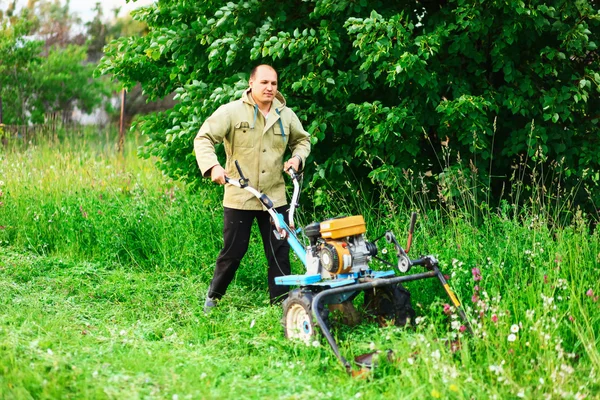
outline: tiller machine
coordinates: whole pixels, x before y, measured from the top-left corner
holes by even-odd
[[[291,168],[287,171],[293,181],[294,189],[288,215],[289,226],[282,214],[275,212],[271,199],[250,186],[236,160],[239,178],[226,178],[227,183],[243,188],[258,198],[270,214],[276,228],[275,233],[277,237],[288,242],[306,269],[305,274],[284,276],[275,279],[276,284],[297,287],[289,292],[288,298],[283,302],[283,327],[287,338],[301,340],[308,344],[315,340],[315,325],[319,328],[339,360],[349,373],[353,367],[341,354],[328,325],[330,307],[356,311],[351,303],[360,292],[364,292],[364,309],[381,322],[385,321],[400,326],[414,320],[415,314],[410,302],[410,294],[401,284],[405,282],[431,278],[437,279],[444,289],[470,333],[471,328],[463,308],[441,272],[436,258],[430,254],[416,259],[408,258],[417,213],[412,213],[410,223],[407,245],[404,249],[390,230],[370,243],[365,237],[366,225],[362,215],[331,219],[318,223],[312,223],[302,229],[296,230],[294,226],[294,214],[300,191],[299,179],[296,172]],[[395,249],[397,261],[393,263],[379,257],[376,243],[384,237]],[[394,269],[382,271],[370,269],[371,260],[378,260]],[[297,236],[302,230],[310,244],[304,247]],[[423,267],[425,272],[406,274],[415,266]],[[362,366],[369,366],[370,357],[363,357]]]

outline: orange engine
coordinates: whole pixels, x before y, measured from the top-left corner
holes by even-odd
[[[366,225],[362,215],[354,216],[328,220],[320,223],[318,232],[316,232],[316,226],[313,226],[309,233],[313,238],[313,244],[315,253],[319,258],[323,272],[332,276],[360,271],[368,269],[368,263],[371,257],[377,253],[376,245],[365,241],[364,234],[366,231]]]

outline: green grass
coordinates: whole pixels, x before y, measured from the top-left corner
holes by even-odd
[[[134,157],[139,138],[130,138],[123,156],[115,155],[110,136],[86,134],[77,137],[0,149],[0,399],[54,398],[192,398],[283,398],[292,399],[325,398],[478,398],[599,398],[600,386],[600,284],[600,241],[597,233],[589,234],[584,220],[560,228],[546,223],[541,213],[521,209],[517,218],[501,211],[481,212],[475,223],[472,210],[443,211],[428,204],[419,221],[411,254],[435,253],[473,321],[475,336],[461,334],[454,316],[444,315],[443,306],[449,301],[433,280],[408,284],[420,321],[415,329],[379,328],[367,321],[353,328],[334,323],[333,332],[347,359],[374,349],[394,349],[395,360],[383,361],[363,379],[348,376],[323,339],[309,347],[285,340],[281,326],[281,307],[267,305],[266,266],[259,236],[254,235],[247,255],[226,298],[212,315],[203,315],[201,305],[221,242],[221,189],[207,183],[199,193],[188,193],[183,186],[163,176],[150,161]],[[332,190],[330,204],[355,205],[326,210],[328,214],[362,212],[374,236],[391,226],[403,238],[409,210],[375,206],[361,198],[342,199]],[[308,222],[332,216],[304,214],[302,220]],[[390,205],[403,204],[402,199],[387,198],[378,203]],[[474,281],[473,268],[479,269],[482,280]],[[301,265],[295,260],[294,271],[301,272]]]

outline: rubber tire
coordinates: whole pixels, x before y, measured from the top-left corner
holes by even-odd
[[[410,296],[410,292],[400,284],[388,286],[365,291],[364,302],[366,312],[376,318],[381,325],[392,322],[397,326],[403,327],[410,321],[411,325],[414,324],[416,314],[412,306]]]
[[[312,292],[300,289],[294,289],[289,294],[287,298],[282,304],[283,312],[282,323],[286,339],[299,340],[309,345],[314,341],[317,335],[315,328],[317,325],[312,313],[312,301],[314,296]],[[326,324],[327,323],[329,310],[322,307],[320,314]]]

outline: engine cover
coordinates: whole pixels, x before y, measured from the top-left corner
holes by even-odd
[[[322,245],[319,253],[319,257],[322,267],[331,274],[348,273],[352,265],[352,258],[346,242],[340,241],[328,241]]]
[[[320,229],[321,237],[325,239],[338,239],[352,236],[362,234],[366,232],[366,225],[362,214],[357,216],[353,216],[328,220],[320,223]]]

